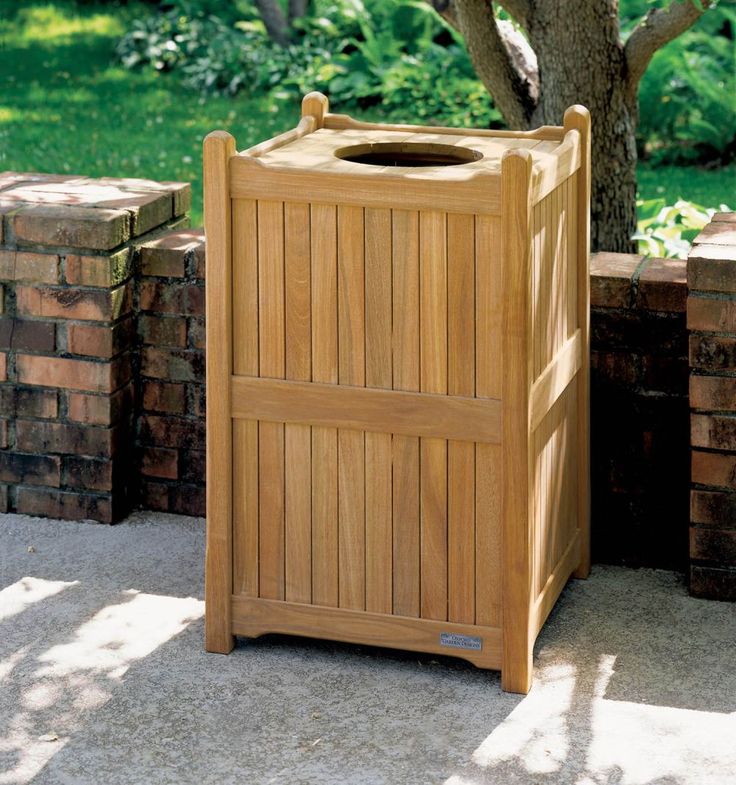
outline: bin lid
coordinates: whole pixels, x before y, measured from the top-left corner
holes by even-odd
[[[544,169],[546,164],[552,165],[555,159],[554,152],[561,142],[521,136],[490,136],[474,135],[470,132],[446,133],[411,132],[388,129],[351,128],[341,129],[320,128],[259,155],[258,160],[262,165],[279,169],[318,171],[327,174],[345,174],[380,177],[430,177],[448,181],[463,181],[479,176],[500,175],[502,157],[508,149],[523,148],[530,151],[535,169]]]

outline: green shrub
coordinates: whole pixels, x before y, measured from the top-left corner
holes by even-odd
[[[501,124],[501,118],[475,73],[460,38],[421,0],[380,0],[365,6],[360,0],[316,0],[308,17],[297,21],[293,43],[283,49],[272,43],[252,8],[237,22],[214,15],[211,4],[178,0],[165,12],[137,21],[116,48],[120,60],[128,69],[149,66],[161,71],[178,70],[187,85],[206,93],[234,93],[243,90],[256,94],[268,93],[275,101],[290,100],[316,88],[332,96],[341,108],[365,108],[380,104],[381,113],[389,119],[407,119],[407,115],[430,122],[487,126],[491,121]]]
[[[646,256],[661,257],[686,258],[693,240],[708,223],[717,210],[682,200],[676,201],[674,205],[666,205],[663,198],[644,200],[638,200],[637,205],[639,219],[636,233],[632,238],[638,241],[638,251]],[[720,205],[721,212],[729,210],[728,205]]]
[[[688,163],[718,160],[724,163],[732,157],[736,148],[736,70],[734,66],[734,34],[736,30],[736,10],[732,4],[722,2],[702,16],[695,26],[658,51],[641,81],[639,93],[641,110],[637,136],[641,154],[656,163]],[[621,0],[622,30],[626,36],[652,5],[651,0]]]

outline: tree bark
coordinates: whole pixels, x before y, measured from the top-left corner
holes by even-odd
[[[571,104],[580,103],[590,109],[592,124],[591,245],[594,250],[631,252],[636,249],[631,237],[636,230],[636,150],[637,102],[627,89],[627,68],[623,45],[620,40],[618,15],[613,3],[587,0],[568,0],[562,15],[557,3],[537,2],[529,19],[528,36],[537,56],[540,84],[539,99],[530,119],[529,128],[544,124],[561,124],[565,109]]]
[[[637,86],[655,50],[689,28],[711,4],[713,0],[674,0],[668,5],[650,11],[624,46],[619,37],[618,0],[566,0],[565,4],[549,0],[496,0],[525,31],[537,63],[513,41],[515,31],[493,19],[493,0],[428,0],[464,35],[475,70],[510,127],[526,129],[545,124],[560,124],[567,106],[578,102],[590,109],[592,124],[591,246],[594,250],[629,251],[636,249],[631,237],[636,229],[636,152],[635,135],[638,119]]]
[[[309,0],[288,0],[288,21],[290,26],[295,20],[304,17],[309,7]]]
[[[289,27],[285,16],[279,4],[278,0],[255,0],[255,4],[266,28],[266,30],[271,40],[280,46],[285,47],[289,44]]]

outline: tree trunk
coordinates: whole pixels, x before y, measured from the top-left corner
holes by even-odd
[[[290,32],[287,20],[279,4],[278,0],[255,0],[255,4],[258,10],[268,34],[272,41],[285,48],[289,44]]]
[[[628,87],[624,50],[619,38],[619,28],[616,4],[599,0],[568,0],[562,14],[557,3],[536,3],[529,20],[528,35],[532,46],[537,55],[539,75],[539,100],[528,122],[529,128],[544,124],[560,124],[565,110],[570,104],[581,103],[591,111],[592,130],[591,245],[593,250],[633,252],[636,244],[630,239],[636,228],[636,150],[637,100]]]
[[[290,26],[296,19],[299,19],[306,15],[309,5],[309,0],[288,0],[288,21]]]

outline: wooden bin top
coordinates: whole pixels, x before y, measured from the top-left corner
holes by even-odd
[[[573,128],[546,126],[531,131],[521,132],[362,123],[347,116],[327,113],[327,98],[317,93],[312,93],[304,98],[301,122],[293,129],[239,153],[230,163],[232,197],[361,204],[365,206],[444,210],[475,213],[500,213],[502,160],[511,151],[530,155],[532,165],[531,202],[538,202],[580,166],[580,133]]]

